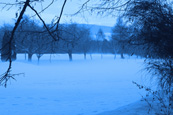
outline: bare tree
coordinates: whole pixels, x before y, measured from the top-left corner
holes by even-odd
[[[129,37],[128,31],[128,27],[126,25],[123,21],[121,17],[120,16],[117,20],[117,22],[113,29],[112,30],[112,36],[111,36],[113,43],[113,45],[116,45],[118,49],[117,48],[118,52],[120,52],[122,60],[124,57],[123,52],[124,54],[125,46],[127,45],[127,41]],[[115,48],[115,47],[116,46],[112,47]]]
[[[38,17],[41,21],[45,27],[47,31],[54,40],[58,40],[55,38],[58,36],[54,36],[50,30],[46,25],[44,21],[40,15],[40,13],[41,13],[45,10],[51,5],[54,3],[54,0],[52,0],[50,4],[47,7],[43,8],[41,12],[39,12],[33,7],[35,3],[41,3],[45,1],[41,0],[34,0],[30,1],[32,0],[20,1],[16,0],[16,2],[14,3],[3,3],[1,2],[0,4],[5,6],[2,8],[9,7],[9,8],[15,6],[15,5],[19,5],[19,9],[21,9],[21,11],[18,17],[18,13],[16,13],[17,20],[14,27],[11,32],[10,37],[8,44],[9,50],[9,52],[10,50],[8,59],[9,61],[9,67],[8,67],[6,72],[5,73],[1,75],[0,82],[0,84],[5,86],[6,88],[8,80],[12,78],[14,79],[15,74],[11,74],[12,60],[12,46],[15,33],[21,21],[23,16],[26,11],[26,8],[30,8]],[[64,2],[62,6],[61,11],[59,15],[55,24],[56,28],[53,32],[57,32],[58,30],[58,26],[63,12],[64,8],[65,5],[67,0],[64,0]]]
[[[95,13],[99,15],[106,16],[110,15],[116,17],[114,16],[119,16],[119,14],[125,11],[126,11],[127,6],[129,5],[131,1],[134,1],[132,0],[103,0],[95,1],[91,0],[87,0],[81,5],[80,9],[75,13],[77,14],[81,13],[86,12],[86,11],[91,13]]]
[[[8,59],[10,55],[9,56],[9,52],[11,52],[11,56],[12,60],[16,60],[16,52],[15,48],[16,50],[15,46],[15,42],[13,39],[11,49],[9,49],[8,43],[10,39],[10,35],[11,35],[10,31],[6,30],[3,37],[2,42],[1,58],[2,61],[6,61],[10,60]]]
[[[99,29],[96,35],[96,39],[97,43],[98,52],[101,53],[101,60],[103,57],[103,42],[105,38],[105,35],[103,31],[101,30],[103,29]]]
[[[63,41],[63,48],[64,46],[63,50],[68,54],[70,62],[71,60],[72,62],[72,55],[73,51],[78,44],[80,42],[78,42],[82,35],[80,33],[80,28],[76,25],[78,24],[73,23],[69,25],[64,25],[64,30],[61,35],[62,35],[61,37]]]
[[[35,52],[38,59],[38,64],[39,62],[39,61],[42,56],[50,51],[51,42],[49,38],[48,40],[49,37],[44,34],[40,33],[42,34],[39,34],[36,38],[35,42],[36,44],[35,43],[36,47],[36,51]]]
[[[143,46],[146,53],[147,53],[148,57],[145,62],[146,64],[146,70],[148,70],[148,72],[152,74],[152,76],[157,78],[158,82],[157,82],[162,91],[161,92],[163,96],[162,99],[166,102],[160,102],[161,107],[159,108],[162,110],[158,111],[157,110],[157,114],[164,114],[171,115],[171,110],[173,103],[173,74],[172,70],[173,66],[173,38],[172,40],[173,32],[172,34],[173,26],[172,20],[173,18],[173,14],[172,3],[170,3],[166,0],[163,1],[159,0],[146,0],[144,1],[132,2],[129,6],[127,10],[126,16],[130,19],[130,21],[133,25],[135,30],[129,42],[131,44],[137,46],[135,47],[142,46]],[[161,106],[164,104],[166,106]]]
[[[16,37],[17,35],[16,42],[17,51],[21,53],[25,53],[25,56],[27,52],[28,56],[28,61],[31,61],[32,59],[32,55],[36,52],[38,44],[37,46],[37,40],[36,40],[41,34],[38,32],[41,31],[41,27],[38,26],[34,20],[29,19],[29,16],[23,16],[23,18],[16,32]]]
[[[84,55],[84,59],[86,59],[86,56],[90,49],[91,43],[90,45],[91,41],[91,37],[89,28],[83,27],[79,27],[80,37],[79,41],[77,42],[79,42],[78,45],[78,50],[79,48],[80,52],[81,50]]]
[[[116,55],[118,51],[118,47],[116,46],[118,46],[117,41],[116,41],[112,39],[110,41],[110,47],[112,50],[113,55],[114,53],[114,59],[116,59]]]

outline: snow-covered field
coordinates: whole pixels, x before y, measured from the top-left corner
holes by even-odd
[[[145,80],[146,82],[145,76],[141,77],[142,73],[140,70],[144,67],[143,64],[144,59],[138,59],[134,56],[135,57],[130,57],[126,56],[126,58],[121,60],[119,56],[114,60],[114,55],[103,55],[103,59],[100,58],[100,55],[94,53],[92,61],[88,55],[87,60],[83,60],[83,55],[77,54],[73,55],[73,61],[71,62],[68,61],[68,55],[64,54],[52,55],[52,61],[49,61],[50,55],[45,55],[40,59],[40,63],[38,65],[37,59],[35,55],[33,57],[33,61],[30,63],[24,60],[24,55],[20,54],[21,55],[17,55],[17,60],[13,63],[12,70],[13,73],[24,73],[24,75],[17,76],[15,77],[17,81],[11,80],[8,84],[7,88],[0,87],[0,115],[95,115],[106,111],[110,111],[120,107],[134,102],[141,99],[141,95],[145,95],[145,91],[138,90],[138,88],[131,81],[135,81],[142,84]],[[4,72],[9,63],[4,63],[0,62],[0,73]]]

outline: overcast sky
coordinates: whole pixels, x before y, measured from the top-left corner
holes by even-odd
[[[87,0],[68,0],[66,4],[65,8],[61,21],[61,23],[67,23],[74,22],[78,23],[93,24],[101,25],[112,26],[115,24],[116,18],[114,17],[104,17],[98,16],[95,14],[90,15],[90,14],[85,12],[84,17],[80,15],[75,16],[71,16],[70,14],[74,14],[80,8],[81,4],[85,2]],[[16,11],[17,13],[18,6],[14,6],[8,10],[9,7],[5,7],[2,11],[2,9],[4,5],[0,5],[0,25],[7,23],[14,24],[15,17]],[[62,0],[57,0],[55,3],[44,12],[41,15],[46,22],[46,23],[50,23],[53,18],[58,15],[62,6]],[[45,7],[52,1],[50,0],[45,0],[45,1],[42,5],[40,4],[36,4],[35,8],[39,11],[41,10],[41,5],[43,8]],[[24,13],[31,16],[35,13],[32,11],[28,9],[30,8],[28,8],[26,13]],[[0,2],[5,2],[3,1],[10,3],[14,3],[15,0],[0,0]]]

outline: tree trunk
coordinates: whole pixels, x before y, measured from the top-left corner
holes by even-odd
[[[90,52],[90,58],[92,61],[92,54]]]
[[[101,59],[103,59],[103,54],[101,52]]]
[[[86,52],[84,52],[84,58],[86,61]]]
[[[121,59],[124,59],[124,56],[122,52],[121,53]]]
[[[116,58],[116,53],[114,53],[114,61]]]
[[[38,57],[38,65],[40,61],[40,57]]]
[[[121,59],[124,59],[123,50],[124,52],[124,45],[122,46],[121,55]]]
[[[25,61],[26,59],[26,51],[25,53]]]
[[[50,54],[50,59],[49,60],[51,64],[52,58],[52,54]]]
[[[69,51],[68,53],[69,57],[69,61],[72,61],[72,51]]]
[[[28,54],[28,61],[32,61],[32,55],[34,54]]]

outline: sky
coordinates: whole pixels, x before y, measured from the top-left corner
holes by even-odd
[[[87,0],[68,0],[65,6],[65,7],[62,18],[61,19],[60,23],[69,23],[73,22],[78,23],[92,24],[108,26],[114,26],[116,19],[115,17],[107,16],[108,17],[99,16],[95,14],[92,14],[92,15],[86,12],[82,14],[79,14],[74,16],[71,15],[75,13],[80,9],[81,5]],[[9,6],[2,8],[5,6],[1,4],[0,7],[0,17],[1,17],[0,21],[0,25],[2,25],[5,23],[7,23],[14,24],[16,19],[15,16],[16,12],[20,13],[18,10],[19,6],[14,6],[9,9]],[[46,23],[51,23],[52,19],[60,13],[60,10],[62,6],[62,0],[56,0],[53,5],[50,6],[47,10],[42,13],[41,14],[42,18],[44,19]],[[50,2],[51,4],[51,0],[45,0],[42,4],[38,3],[35,5],[34,3],[34,8],[38,10],[36,11],[41,11],[41,9],[46,7]],[[28,8],[25,14],[31,16],[35,13]],[[7,3],[15,3],[15,0],[0,0],[0,2],[4,2],[5,1]],[[37,17],[34,18],[38,19]]]

